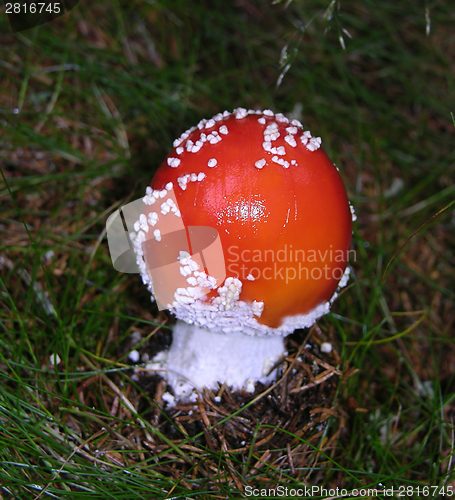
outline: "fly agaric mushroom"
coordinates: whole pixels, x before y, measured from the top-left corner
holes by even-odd
[[[276,377],[276,365],[285,352],[283,338],[298,328],[308,327],[328,311],[337,294],[336,290],[347,283],[349,272],[347,266],[354,214],[338,171],[320,147],[321,139],[304,130],[301,123],[269,110],[256,111],[239,108],[230,113],[220,113],[185,132],[174,143],[174,148],[158,170],[146,192],[143,212],[131,236],[144,283],[157,295],[157,284],[166,284],[168,294],[164,304],[177,318],[170,349],[156,358],[153,366],[161,368],[178,399],[186,399],[193,389],[212,388],[225,383],[237,389],[253,390],[257,381],[268,382]],[[162,236],[177,234],[178,229],[198,228],[215,229],[212,240],[221,244],[218,260],[222,268],[213,273],[203,257],[205,244],[199,246],[199,253],[191,250],[194,239],[180,246]],[[166,278],[167,263],[172,261],[180,271],[180,284]],[[166,256],[162,267],[152,262],[158,254]]]

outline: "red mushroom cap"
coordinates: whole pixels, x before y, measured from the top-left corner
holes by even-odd
[[[223,249],[227,276],[239,279],[242,283],[240,300],[247,303],[264,302],[264,308],[258,322],[273,328],[279,327],[285,318],[308,313],[332,297],[346,268],[352,232],[352,216],[345,188],[339,173],[320,146],[320,138],[313,138],[297,120],[290,121],[281,114],[274,115],[271,111],[255,112],[240,108],[231,113],[218,114],[212,120],[204,120],[174,142],[174,148],[158,170],[152,182],[153,190],[161,190],[172,181],[177,203],[185,226],[209,226],[217,229]]]

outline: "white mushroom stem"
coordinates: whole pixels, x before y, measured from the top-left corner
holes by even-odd
[[[277,375],[274,366],[281,360],[285,353],[283,337],[278,335],[260,336],[247,335],[237,332],[226,334],[214,332],[178,320],[174,328],[172,345],[166,355],[162,357],[160,364],[165,371],[164,376],[172,388],[177,399],[184,399],[190,395],[194,389],[201,390],[205,387],[215,389],[224,383],[235,389],[244,389],[253,393],[256,381],[265,383],[275,380]]]

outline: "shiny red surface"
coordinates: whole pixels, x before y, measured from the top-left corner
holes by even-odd
[[[240,299],[249,302],[256,300],[265,302],[264,312],[258,321],[273,327],[279,326],[284,317],[306,313],[332,296],[347,262],[347,251],[350,245],[352,230],[351,214],[345,189],[339,174],[323,150],[309,151],[299,140],[302,130],[295,135],[298,147],[292,147],[284,141],[288,124],[277,122],[273,117],[267,117],[267,125],[258,123],[259,115],[251,115],[239,120],[232,116],[218,123],[211,129],[196,130],[181,144],[184,148],[187,139],[197,142],[202,131],[207,134],[225,124],[230,132],[222,136],[222,141],[214,145],[206,143],[197,153],[184,151],[180,156],[173,149],[168,156],[181,159],[180,166],[172,169],[165,160],[158,170],[152,182],[153,189],[163,189],[168,182],[173,182],[177,200],[185,225],[202,225],[217,228],[221,238],[228,276],[238,277],[244,283]],[[278,157],[289,161],[296,160],[298,165],[290,165],[288,169],[270,160],[274,155],[263,148],[265,127],[272,122],[278,123],[280,136],[271,146],[285,146],[286,154]],[[181,175],[203,172],[208,176],[201,181],[189,182],[186,190],[180,189],[177,180]],[[263,158],[268,162],[262,169],[255,168],[255,162]],[[217,166],[213,168],[206,166],[210,158],[217,159]],[[250,273],[257,278],[253,282],[245,278]]]

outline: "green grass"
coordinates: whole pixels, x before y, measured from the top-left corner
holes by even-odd
[[[334,488],[454,486],[455,341],[455,209],[455,147],[455,77],[453,72],[455,12],[448,2],[290,1],[189,2],[185,1],[82,2],[69,14],[43,26],[12,35],[5,14],[0,16],[0,393],[0,498],[54,498],[89,499],[240,498],[246,486],[263,487],[315,485]],[[353,243],[357,256],[350,285],[315,329],[296,336],[283,372],[291,375],[268,391],[259,388],[253,396],[226,393],[218,406],[211,395],[194,408],[163,409],[159,382],[152,376],[135,376],[127,356],[132,348],[151,355],[169,338],[166,315],[155,310],[138,276],[117,273],[112,267],[103,231],[107,216],[121,204],[138,198],[172,145],[173,139],[204,117],[240,106],[301,113],[303,123],[323,140],[323,147],[339,168],[357,215]],[[342,371],[305,392],[289,392],[305,369],[296,362],[300,343],[309,334],[313,350],[299,355],[310,366],[320,340],[331,340],[337,355],[320,358]],[[48,360],[56,353],[62,361],[55,367]]]

